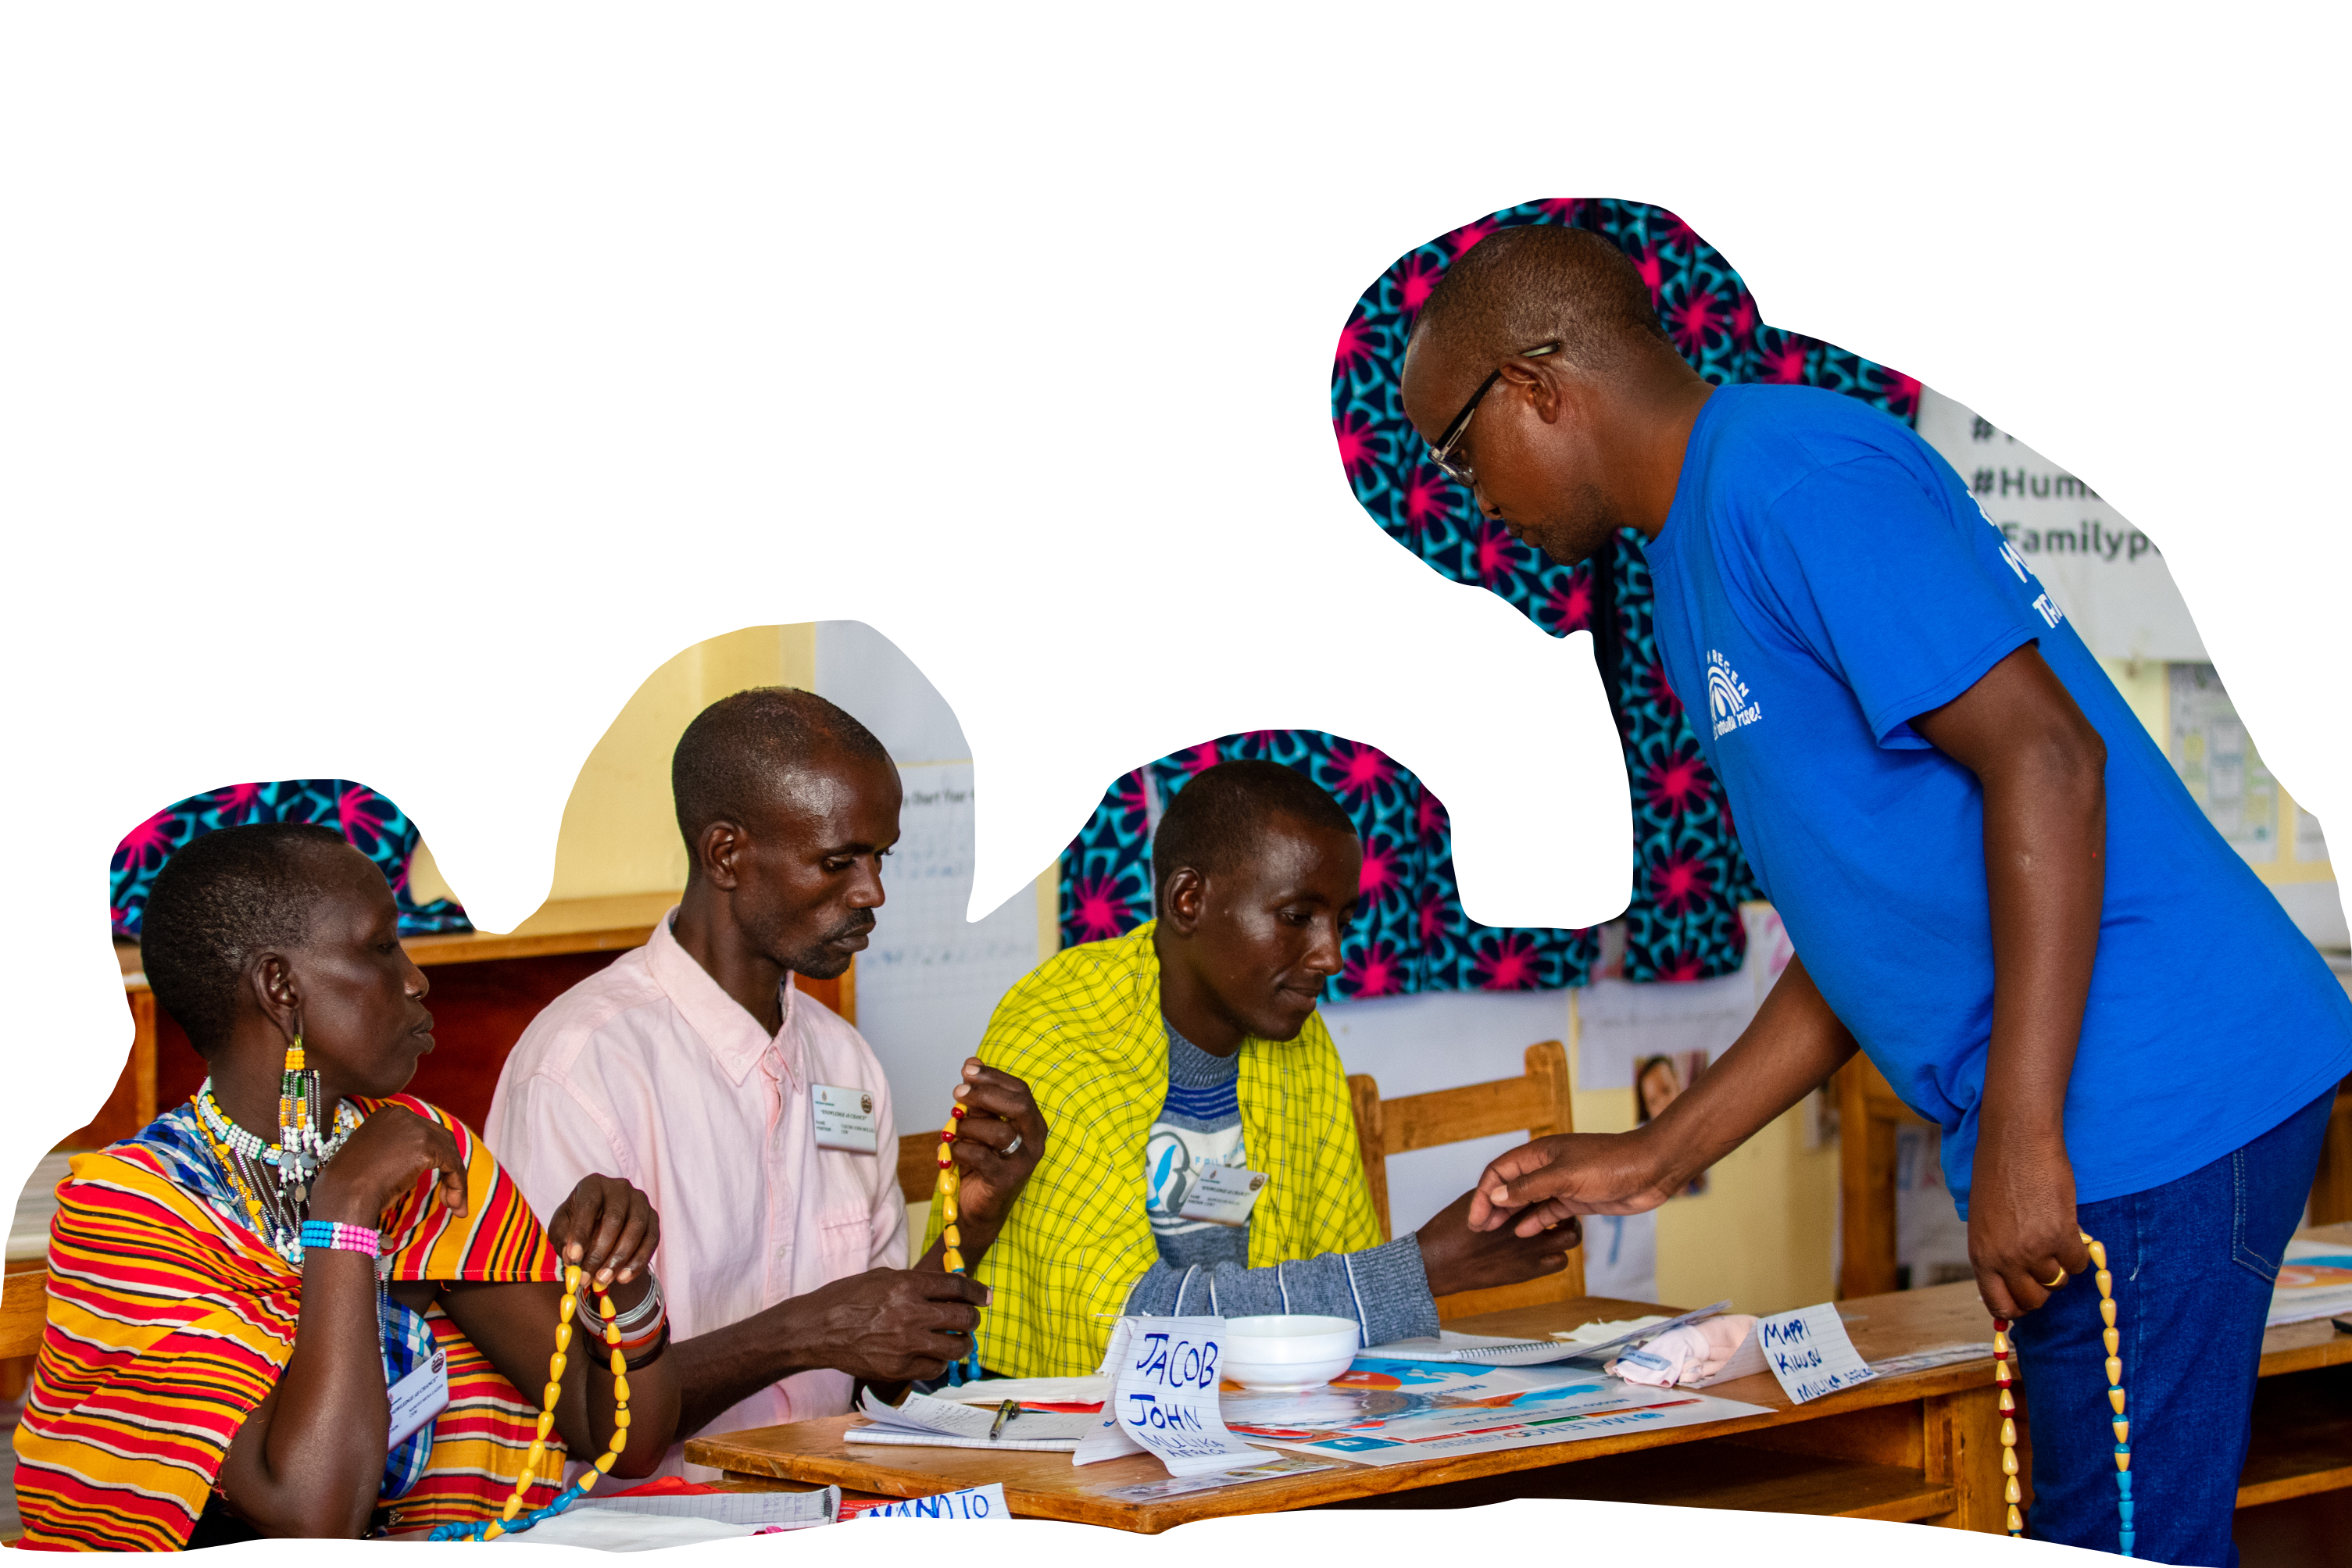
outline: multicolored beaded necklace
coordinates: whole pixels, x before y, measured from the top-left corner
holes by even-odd
[[[304,1251],[301,1231],[311,1185],[320,1170],[341,1151],[363,1120],[347,1100],[337,1103],[334,1134],[321,1137],[315,1116],[320,1100],[317,1072],[308,1070],[299,1036],[288,1049],[281,1085],[279,1143],[268,1145],[228,1117],[218,1103],[209,1076],[190,1101],[198,1121],[229,1184],[247,1211],[255,1232],[294,1269],[301,1268]]]
[[[2093,1261],[2100,1301],[2109,1402],[2112,1408],[2119,1514],[2119,1555],[2133,1557],[2135,1538],[2130,1455],[2116,1306],[2112,1294],[2113,1279],[2104,1245],[2085,1233],[2078,1233]],[[2015,1451],[2017,1433],[2009,1319],[1995,1318],[1994,1352],[2000,1410],[2002,1416],[2001,1437],[2008,1532],[2014,1537],[2023,1535],[2023,1521],[2019,1506],[2021,1500],[2020,1469]]]
[[[959,1207],[960,1177],[952,1152],[960,1124],[966,1114],[966,1107],[959,1103],[951,1108],[950,1117],[943,1128],[938,1159],[940,1174],[934,1197],[942,1219],[943,1268],[947,1272],[961,1274],[967,1271],[960,1250]],[[981,1379],[982,1374],[975,1334],[968,1356],[946,1368],[946,1381],[950,1387]]]
[[[526,1461],[499,1519],[445,1524],[432,1531],[428,1541],[492,1541],[504,1534],[518,1533],[569,1509],[609,1472],[626,1446],[629,1426],[627,1365],[610,1294],[598,1291],[597,1309],[614,1380],[614,1427],[606,1450],[573,1483],[541,1508],[523,1514],[523,1502],[548,1454],[548,1442],[562,1386],[583,1271],[580,1264],[566,1265],[555,1342],[534,1439],[526,1454]]]

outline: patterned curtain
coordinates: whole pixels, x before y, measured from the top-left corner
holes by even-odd
[[[400,903],[402,931],[467,931],[474,915],[448,900],[417,904],[407,884],[409,857],[434,809],[446,706],[433,545],[433,481],[425,396],[425,204],[388,200],[140,200],[132,205],[125,344],[96,628],[89,641],[89,727],[49,862],[49,938],[64,943],[136,936],[150,879],[179,843],[234,822],[328,822],[377,862]]]
[[[1625,974],[1639,980],[1695,980],[1740,965],[1739,901],[1753,891],[1721,794],[1659,666],[1649,626],[1649,569],[1630,545],[1563,570],[1490,525],[1428,462],[1397,401],[1397,369],[1412,314],[1453,259],[1507,224],[1580,224],[1617,241],[1642,268],[1675,340],[1711,381],[1802,381],[1912,414],[1927,342],[1927,204],[1910,200],[1098,200],[1056,202],[1056,386],[1061,476],[1062,940],[1097,940],[1149,916],[1150,829],[1160,800],[1220,757],[1274,757],[1334,789],[1364,829],[1364,906],[1339,995],[1580,984],[1597,956],[1597,921],[1626,919]]]

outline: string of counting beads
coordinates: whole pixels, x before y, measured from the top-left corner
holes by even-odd
[[[567,1265],[552,1356],[534,1436],[520,1473],[499,1519],[436,1528],[428,1540],[492,1541],[503,1534],[519,1533],[570,1508],[610,1471],[626,1445],[630,1422],[626,1365],[610,1294],[599,1291],[597,1300],[602,1338],[608,1351],[614,1381],[614,1427],[607,1449],[573,1484],[543,1507],[524,1515],[523,1503],[546,1458],[556,1406],[561,1396],[583,1271],[580,1265]]]
[[[2113,1277],[2104,1245],[2085,1233],[2078,1233],[2091,1258],[2099,1293],[2109,1402],[2112,1409],[2119,1515],[2119,1555],[2134,1557],[2135,1532],[2126,1396],[2123,1384],[2116,1303],[2112,1295]],[[2008,1531],[2014,1536],[2023,1534],[2019,1467],[2015,1452],[2017,1437],[2009,1319],[1994,1319],[1994,1352],[2000,1409]]]
[[[939,1175],[934,1199],[941,1218],[942,1265],[946,1272],[965,1273],[958,1223],[960,1179],[951,1148],[968,1108],[961,1103],[952,1106],[949,1119],[942,1130],[938,1156]],[[963,1362],[951,1364],[948,1372],[950,1386],[976,1379],[981,1375],[975,1336],[970,1354]]]

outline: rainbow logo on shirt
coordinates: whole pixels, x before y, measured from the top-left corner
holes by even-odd
[[[1760,720],[1760,706],[1751,700],[1748,689],[1718,650],[1709,650],[1707,681],[1714,737],[1718,739],[1734,729]]]

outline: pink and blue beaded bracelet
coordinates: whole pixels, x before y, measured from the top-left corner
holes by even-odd
[[[304,1250],[320,1249],[359,1252],[373,1258],[380,1254],[381,1238],[378,1230],[336,1222],[307,1220],[302,1225],[300,1240]]]

